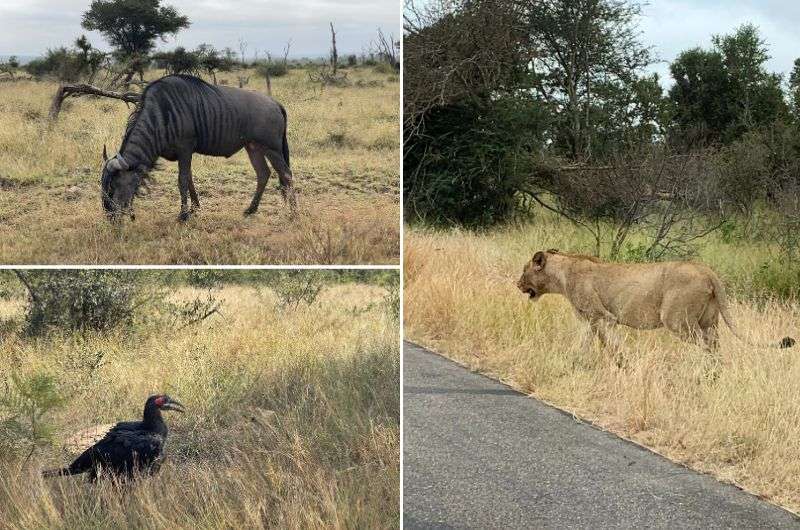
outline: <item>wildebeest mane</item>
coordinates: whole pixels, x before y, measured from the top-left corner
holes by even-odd
[[[130,114],[126,123],[124,136],[122,144],[120,148],[120,153],[124,149],[129,137],[139,118],[144,107],[148,90],[157,80],[147,85],[143,91],[138,102],[136,104],[133,111]]]
[[[142,93],[139,100],[130,114],[126,123],[125,132],[122,144],[120,148],[120,153],[125,148],[129,138],[137,123],[147,103],[148,94],[151,88],[165,80],[171,78],[178,78],[195,88],[201,88],[210,89],[215,92],[219,93],[219,89],[199,78],[193,76],[182,74],[172,74],[158,79],[149,83],[145,88]]]

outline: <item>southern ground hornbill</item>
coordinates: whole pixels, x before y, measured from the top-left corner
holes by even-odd
[[[161,410],[173,410],[184,413],[183,405],[166,395],[155,395],[148,398],[145,405],[142,421],[120,422],[110,429],[101,440],[83,452],[70,466],[59,469],[42,471],[45,477],[49,477],[87,473],[92,481],[103,473],[129,478],[140,472],[152,473],[158,469],[163,453],[168,431],[161,414]]]

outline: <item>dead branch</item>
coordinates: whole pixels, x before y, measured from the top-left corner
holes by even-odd
[[[224,318],[223,313],[218,309],[221,307],[221,303],[219,303],[206,312],[201,316],[193,319],[187,322],[183,325],[177,329],[180,330],[203,321],[213,315],[217,314]]]
[[[141,97],[139,93],[130,91],[126,92],[118,92],[104,89],[88,84],[61,84],[57,90],[53,98],[49,114],[51,120],[57,119],[61,110],[64,100],[69,97],[76,97],[88,95],[111,98],[121,100],[127,103],[138,103]]]
[[[338,54],[336,44],[336,35],[332,21],[330,24],[332,44],[331,55],[331,64],[333,72],[333,76],[335,77],[337,72],[338,66]]]

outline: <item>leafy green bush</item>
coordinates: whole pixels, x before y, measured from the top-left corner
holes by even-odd
[[[130,271],[75,270],[15,271],[18,277],[25,285],[28,291],[29,304],[25,318],[25,330],[30,335],[39,335],[52,328],[81,331],[91,330],[104,331],[118,326],[132,324],[136,307],[142,302],[143,292],[141,281],[145,275],[137,275]]]
[[[281,77],[287,75],[289,70],[288,65],[282,61],[260,61],[256,66],[257,73],[262,77],[270,76],[268,77]]]
[[[419,129],[411,133],[407,131],[404,158],[404,192],[407,218],[421,220],[435,224],[453,224],[471,226],[491,225],[508,219],[514,212],[517,202],[516,193],[525,187],[540,149],[543,144],[544,119],[540,108],[532,101],[521,98],[505,98],[488,103],[481,107],[470,105],[453,105],[435,108],[428,112]]]
[[[302,303],[309,305],[313,304],[326,283],[324,277],[316,271],[280,271],[273,279],[270,286],[277,296],[280,309],[295,309]]]
[[[206,269],[191,269],[186,272],[186,281],[190,286],[202,288],[219,288],[226,282],[231,281],[235,281],[239,279],[238,271]]]
[[[50,443],[53,429],[43,420],[46,414],[62,405],[64,401],[58,394],[54,377],[46,374],[37,373],[26,377],[11,375],[4,392],[0,397],[0,453],[14,453],[23,450],[31,455],[38,446]]]
[[[201,54],[197,51],[189,51],[182,47],[177,47],[175,50],[167,52],[161,52],[154,55],[153,58],[158,68],[163,68],[168,74],[197,74],[202,69],[201,60]]]
[[[75,41],[73,48],[61,47],[48,50],[43,58],[35,59],[24,66],[25,71],[35,77],[42,77],[49,76],[65,82],[74,82],[86,77],[91,77],[100,69],[106,59],[106,54],[92,47],[85,35]]]
[[[775,260],[763,264],[757,269],[753,275],[752,282],[752,287],[750,295],[773,297],[777,297],[781,299],[796,299],[800,298],[800,265],[796,263],[788,263],[784,260]]]

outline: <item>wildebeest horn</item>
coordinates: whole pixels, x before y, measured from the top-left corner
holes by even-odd
[[[106,146],[104,143],[103,150],[103,161],[107,163],[108,159]]]
[[[118,154],[108,162],[108,168],[113,171],[117,171],[124,170],[122,171],[129,169],[129,164],[125,160],[121,154]]]

